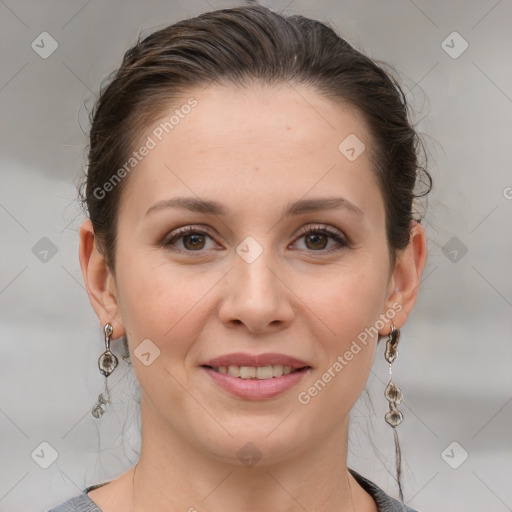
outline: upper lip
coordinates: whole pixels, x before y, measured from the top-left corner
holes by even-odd
[[[209,366],[213,368],[217,368],[221,366],[243,366],[254,367],[278,365],[289,366],[295,369],[298,369],[311,366],[307,362],[291,356],[277,353],[267,353],[254,355],[243,353],[232,353],[217,357],[201,363],[200,366]]]

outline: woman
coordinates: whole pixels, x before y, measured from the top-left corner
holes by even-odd
[[[320,22],[299,16],[285,17],[258,5],[210,12],[157,31],[130,49],[109,85],[104,88],[93,113],[84,200],[89,216],[80,228],[80,261],[89,296],[105,333],[105,351],[98,362],[105,381],[119,363],[110,351],[110,340],[124,339],[141,391],[142,442],[139,463],[114,480],[87,488],[83,493],[52,510],[122,511],[201,510],[288,511],[302,510],[371,511],[411,510],[346,465],[349,413],[365,386],[379,339],[384,338],[390,367],[396,358],[399,333],[415,303],[426,258],[426,234],[413,212],[420,140],[408,121],[404,95],[389,75]],[[401,421],[401,393],[389,377],[387,421],[394,430]],[[108,389],[92,412],[97,419],[107,409]],[[401,460],[397,444],[398,485]]]

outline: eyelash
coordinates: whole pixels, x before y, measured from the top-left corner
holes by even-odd
[[[324,254],[333,252],[349,246],[347,239],[338,232],[331,229],[327,226],[319,225],[314,226],[309,226],[301,230],[295,241],[309,234],[324,234],[336,241],[338,246],[332,247],[328,249],[314,250],[306,250],[312,253],[319,253]],[[202,249],[197,251],[173,248],[171,245],[188,234],[194,234],[205,235],[213,239],[213,235],[209,231],[192,226],[187,226],[177,230],[171,234],[172,236],[164,241],[162,245],[167,248],[180,252],[192,253],[196,253],[200,254],[204,252]]]

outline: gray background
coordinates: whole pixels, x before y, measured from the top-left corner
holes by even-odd
[[[397,67],[430,152],[429,167],[436,185],[428,203],[426,226],[429,243],[429,257],[417,306],[402,332],[400,356],[394,367],[394,379],[405,392],[404,423],[398,428],[404,456],[405,502],[423,511],[512,511],[512,371],[512,308],[510,219],[512,212],[511,140],[512,85],[511,39],[512,4],[509,0],[455,1],[306,1],[294,0],[286,10],[331,22],[358,48]],[[76,203],[75,181],[83,167],[88,115],[102,79],[120,64],[122,54],[134,43],[140,30],[147,32],[183,18],[238,3],[195,0],[190,2],[0,0],[1,74],[0,80],[1,148],[0,222],[2,238],[0,274],[1,342],[0,467],[0,511],[44,510],[80,493],[84,486],[113,478],[136,462],[137,432],[132,396],[137,390],[124,361],[110,379],[115,409],[98,423],[89,412],[104,385],[96,364],[103,347],[102,332],[84,289],[78,260],[77,229],[83,219]],[[349,464],[395,496],[392,432],[383,419],[387,404],[382,394],[387,375],[380,347],[368,384],[374,410],[363,396],[352,413]],[[44,60],[30,45],[44,30],[58,42],[58,49]],[[289,2],[264,2],[277,9]],[[465,40],[470,46],[455,59]],[[52,463],[52,447],[59,456]]]

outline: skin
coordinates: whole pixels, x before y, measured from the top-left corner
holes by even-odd
[[[337,104],[304,86],[250,86],[244,89],[219,85],[190,92],[199,104],[131,172],[120,202],[115,275],[109,270],[95,240],[92,225],[87,219],[80,228],[80,261],[89,296],[102,326],[111,321],[116,339],[127,333],[133,368],[141,388],[142,446],[139,463],[109,484],[88,494],[104,512],[127,510],[276,511],[322,510],[376,512],[376,504],[346,470],[349,412],[364,388],[375,354],[378,336],[370,337],[359,353],[306,405],[299,403],[297,393],[308,389],[347,350],[360,333],[399,305],[393,319],[380,324],[379,335],[388,336],[392,321],[401,329],[414,306],[427,254],[424,228],[412,221],[408,248],[398,252],[393,269],[388,255],[383,198],[369,160],[371,140],[361,117],[355,109]],[[231,352],[278,352],[306,360],[313,368],[297,386],[272,399],[254,401],[237,398],[220,389],[198,365],[211,358]],[[230,212],[225,216],[168,208],[144,215],[156,202],[180,196],[190,196],[220,201]],[[345,198],[361,210],[361,216],[342,208],[309,212],[285,219],[283,209],[295,200],[337,196]],[[183,252],[162,246],[162,240],[177,228],[189,225],[211,229],[211,238],[177,240],[173,246]],[[343,233],[350,243],[344,248],[331,238],[298,236],[300,227],[321,224]],[[337,148],[349,134],[355,134],[368,148],[354,161],[349,161]],[[253,263],[247,263],[235,250],[248,235],[254,238],[264,251]],[[147,338],[160,349],[160,355],[147,367],[132,352]],[[263,455],[253,467],[245,467],[236,453],[250,441]],[[168,119],[175,107],[161,117]]]

